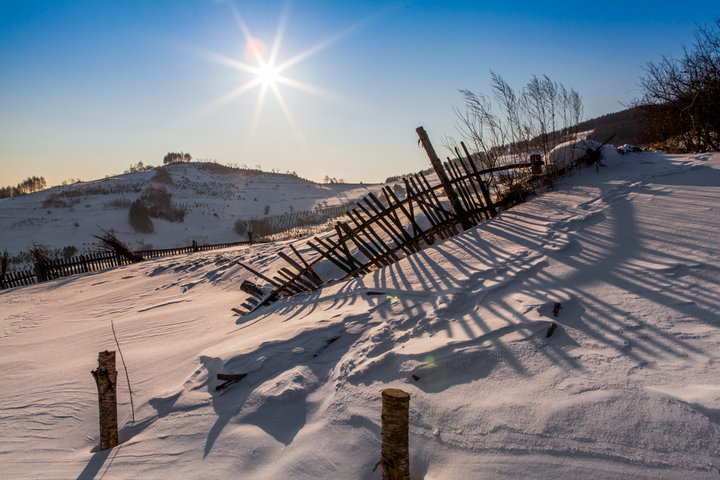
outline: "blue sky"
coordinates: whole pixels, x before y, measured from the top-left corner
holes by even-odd
[[[637,84],[644,65],[665,55],[679,55],[683,45],[691,46],[696,24],[709,24],[720,12],[715,2],[607,2],[592,4],[573,2],[372,1],[364,2],[316,1],[126,0],[0,1],[0,185],[12,185],[31,175],[44,175],[51,185],[69,178],[93,179],[120,172],[139,161],[157,166],[168,151],[183,151],[218,162],[294,171],[317,181],[328,175],[351,181],[378,182],[391,175],[425,169],[428,159],[418,147],[414,129],[422,124],[438,145],[442,136],[456,136],[453,108],[462,105],[458,88],[487,93],[490,69],[499,73],[513,86],[520,89],[532,74],[546,75],[582,93],[586,119],[618,110],[640,94]],[[309,51],[309,55],[282,72],[285,77],[312,87],[309,91],[278,83],[280,100],[270,92],[258,111],[259,85],[224,102],[218,101],[257,76],[216,61],[220,58],[251,64],[241,23],[270,51],[282,17],[286,25],[277,55],[277,64]]]

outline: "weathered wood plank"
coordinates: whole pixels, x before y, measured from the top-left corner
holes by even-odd
[[[491,217],[495,217],[497,215],[497,211],[494,206],[489,192],[481,175],[482,175],[478,170],[465,144],[461,141],[460,143],[462,148],[471,167],[473,173],[479,185],[485,201],[485,204]]]

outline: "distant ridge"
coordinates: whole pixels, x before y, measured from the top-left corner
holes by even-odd
[[[647,131],[641,113],[638,108],[633,107],[617,112],[608,114],[585,121],[579,124],[579,130],[584,131],[593,130],[587,137],[590,139],[602,142],[608,139],[611,135],[616,134],[612,141],[613,145],[634,144],[639,145],[653,142],[660,139],[653,139]]]

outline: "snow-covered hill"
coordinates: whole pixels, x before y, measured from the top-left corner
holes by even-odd
[[[113,478],[380,479],[381,471],[371,472],[380,455],[380,391],[391,386],[410,392],[410,468],[415,479],[499,478],[666,479],[717,479],[720,457],[720,154],[688,156],[641,153],[620,156],[607,149],[606,168],[588,169],[562,181],[559,187],[464,233],[368,275],[282,300],[241,318],[230,311],[244,299],[239,283],[253,277],[236,263],[237,259],[268,272],[281,245],[266,244],[146,261],[135,265],[0,292],[0,467],[5,478]],[[98,453],[97,396],[91,373],[99,350],[114,349],[111,321],[116,329],[132,383],[137,419],[132,423],[127,388],[120,390],[121,446]],[[218,372],[249,374],[237,383],[217,393]],[[559,325],[551,337],[545,336],[552,321]]]
[[[0,250],[6,249],[14,258],[36,242],[57,251],[69,246],[75,247],[77,254],[97,250],[95,235],[101,234],[100,228],[113,231],[132,248],[170,248],[190,245],[194,240],[201,244],[229,243],[246,240],[247,236],[236,232],[234,227],[236,220],[309,211],[345,204],[360,198],[372,189],[374,185],[342,184],[318,184],[291,175],[230,168],[211,163],[196,162],[171,164],[162,168],[126,174],[93,181],[55,187],[33,194],[0,200]],[[162,189],[168,193],[173,206],[185,211],[183,222],[173,222],[160,218],[153,218],[155,233],[137,233],[128,222],[130,204],[147,193],[150,189]]]

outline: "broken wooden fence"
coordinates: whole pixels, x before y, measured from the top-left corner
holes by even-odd
[[[443,240],[496,215],[498,210],[516,203],[512,197],[495,196],[494,202],[488,187],[490,177],[497,172],[520,170],[522,175],[530,177],[530,163],[520,163],[479,170],[464,145],[465,159],[458,153],[457,159],[443,163],[441,167],[446,183],[439,174],[440,183],[433,185],[423,172],[403,178],[405,193],[404,198],[400,199],[392,187],[384,186],[380,198],[371,192],[347,212],[347,220],[336,222],[333,234],[308,240],[307,245],[316,255],[311,259],[305,259],[294,246],[290,245],[290,252],[279,252],[279,256],[285,264],[269,277],[244,264],[239,263],[261,279],[270,284],[270,290],[266,291],[251,282],[244,282],[241,289],[250,295],[235,313],[246,314],[260,306],[269,304],[282,297],[315,290],[330,280],[342,280],[390,265],[404,257],[418,252],[427,246]],[[323,261],[331,262],[340,272],[339,278],[322,280],[313,268]],[[446,192],[455,193],[454,198]]]
[[[36,265],[34,269],[6,273],[4,277],[0,279],[0,290],[19,286],[30,285],[35,283],[82,273],[92,272],[129,264],[133,262],[112,252],[92,252],[83,255],[75,256],[65,259],[56,259],[47,265]],[[190,246],[165,249],[143,250],[134,252],[147,259],[232,247],[251,243],[246,241],[208,245],[199,245],[195,242]]]

